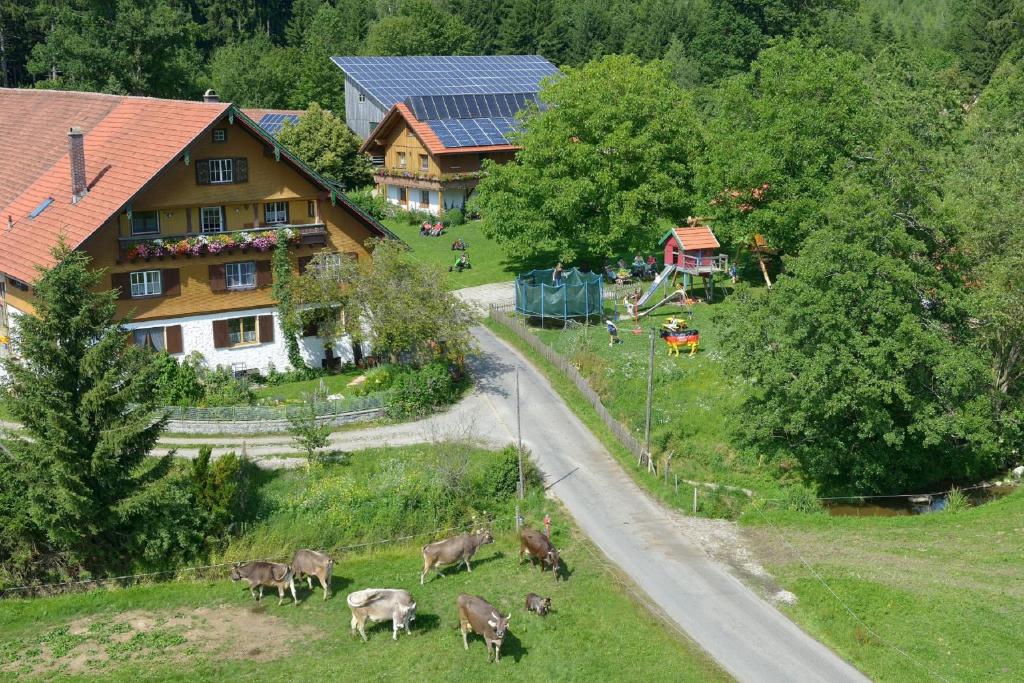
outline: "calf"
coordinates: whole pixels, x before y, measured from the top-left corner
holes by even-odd
[[[460,594],[457,599],[460,627],[464,643],[464,648],[468,651],[468,633],[473,632],[481,635],[484,639],[487,650],[488,661],[491,661],[491,650],[493,646],[495,664],[500,660],[500,649],[507,630],[511,615],[503,616],[487,601],[479,597],[466,594]]]
[[[306,577],[311,593],[313,589],[312,577],[316,575],[324,591],[323,600],[327,599],[329,594],[333,567],[333,559],[323,553],[306,549],[301,549],[296,551],[293,557],[292,568],[295,577],[299,579]]]
[[[439,575],[443,577],[441,565],[448,565],[464,561],[467,570],[471,573],[470,560],[482,545],[491,543],[495,540],[489,530],[482,529],[473,533],[462,535],[425,545],[422,550],[424,561],[424,566],[421,576],[421,584],[423,586],[426,574],[431,568],[436,568]]]
[[[525,606],[527,611],[535,612],[538,616],[544,616],[550,611],[551,601],[550,597],[542,598],[540,596],[533,593],[528,593],[526,596],[526,601]]]
[[[524,527],[520,532],[520,545],[519,558],[521,563],[523,559],[524,553],[528,553],[532,563],[533,558],[539,559],[541,573],[544,571],[545,564],[550,566],[554,574],[556,582],[559,578],[560,566],[560,558],[558,552],[548,538],[538,531]]]
[[[415,619],[416,604],[409,592],[398,589],[380,589],[371,588],[353,592],[347,596],[347,603],[352,613],[351,628],[353,634],[357,628],[363,640],[367,641],[364,626],[367,618],[374,622],[393,621],[393,640],[397,640],[398,631],[404,627],[407,634],[411,633],[409,623]]]
[[[286,588],[290,589],[293,599],[293,604],[297,604],[296,594],[292,569],[286,564],[258,561],[246,563],[235,563],[230,574],[232,582],[243,580],[249,584],[251,595],[258,601],[262,599],[264,587],[276,587],[279,594],[279,607],[283,602]],[[256,586],[259,590],[258,597],[255,590]]]

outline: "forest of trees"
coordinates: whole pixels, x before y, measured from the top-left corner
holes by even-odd
[[[1006,48],[1020,37],[1019,0],[582,0],[6,0],[0,4],[0,86],[40,87],[194,99],[209,86],[241,106],[306,108],[313,101],[336,111],[342,106],[342,75],[327,59],[340,54],[406,55],[415,54],[542,54],[560,66],[578,66],[605,54],[632,54],[644,60],[665,58],[680,86],[701,86],[745,70],[760,50],[781,37],[817,38],[833,47],[870,57],[893,43],[909,43],[923,60],[937,67],[958,62],[972,87],[983,86]]]

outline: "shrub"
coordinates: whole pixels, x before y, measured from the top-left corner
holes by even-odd
[[[432,362],[417,371],[403,374],[398,377],[387,407],[388,416],[403,418],[423,415],[437,407],[453,403],[458,394],[458,387],[447,364],[440,362]]]
[[[394,205],[390,204],[382,194],[374,194],[374,187],[368,186],[350,191],[346,193],[347,198],[365,212],[377,220],[382,220],[394,217],[398,210]]]
[[[202,360],[201,355],[193,354],[183,359],[179,362],[165,352],[160,352],[156,357],[155,362],[158,368],[158,373],[155,389],[161,404],[173,406],[191,406],[198,405],[203,400],[205,392],[199,376]]]
[[[416,210],[409,211],[403,210],[399,210],[398,214],[398,218],[404,221],[409,225],[415,226],[419,226],[425,221],[435,222],[435,217],[431,214],[429,212]]]
[[[354,387],[354,395],[362,396],[386,390],[391,388],[398,377],[403,371],[395,366],[391,365],[380,365],[369,370],[365,375],[366,379],[363,383]]]
[[[205,405],[209,407],[217,407],[247,405],[253,405],[255,401],[255,395],[248,380],[244,378],[236,378],[230,370],[219,365],[215,370],[205,372],[202,378],[205,386]]]
[[[519,458],[518,447],[510,445],[498,453],[493,459],[489,461],[480,478],[479,489],[487,496],[497,500],[517,496]],[[528,490],[532,487],[541,485],[542,481],[536,468],[529,457],[529,453],[525,448],[522,457],[524,486]]]
[[[958,488],[953,488],[947,495],[943,511],[951,513],[957,513],[962,512],[970,508],[971,504],[970,500],[964,492]]]
[[[445,211],[443,222],[446,227],[454,227],[462,225],[466,223],[466,218],[463,210],[456,208],[452,208]]]
[[[205,520],[205,530],[208,535],[218,536],[225,531],[233,528],[237,523],[251,518],[255,512],[256,490],[257,486],[255,466],[231,451],[211,463],[211,447],[202,446],[197,457],[191,464],[190,473],[191,488],[197,511]]]

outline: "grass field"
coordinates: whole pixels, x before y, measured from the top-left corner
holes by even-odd
[[[626,583],[611,570],[558,506],[534,488],[524,502],[525,517],[535,525],[545,510],[554,516],[554,537],[567,567],[561,582],[517,560],[518,544],[511,529],[511,499],[492,500],[496,543],[482,547],[470,572],[456,568],[419,586],[420,546],[432,537],[422,536],[400,545],[381,545],[372,553],[335,551],[334,597],[323,602],[321,592],[301,587],[299,607],[279,606],[272,595],[256,606],[243,586],[232,584],[221,573],[203,578],[64,596],[0,601],[0,677],[31,676],[131,679],[202,680],[230,678],[284,680],[376,680],[384,677],[417,680],[495,680],[513,675],[520,680],[605,680],[609,677],[662,681],[715,681],[728,679],[701,651],[634,600]],[[352,455],[346,464],[330,466],[308,479],[303,472],[268,473],[262,490],[261,519],[230,545],[225,557],[275,556],[303,546],[334,548],[369,535],[376,540],[407,530],[451,521],[430,511],[436,504],[422,478],[464,473],[477,492],[492,480],[507,489],[507,481],[488,466],[499,455],[473,448],[445,445],[376,450]],[[390,624],[369,627],[367,644],[350,637],[345,593],[365,587],[390,587],[410,589],[418,604],[412,635],[390,641]],[[501,663],[488,665],[482,640],[471,637],[469,653],[462,649],[454,600],[461,591],[481,595],[512,617]],[[526,613],[521,602],[530,591],[552,597],[554,612],[544,619]],[[334,495],[344,489],[350,498]]]
[[[423,237],[419,235],[419,226],[409,225],[404,221],[392,219],[383,221],[385,225],[407,243],[416,254],[426,262],[442,266],[445,270],[454,263],[460,252],[451,250],[451,244],[460,237],[466,243],[468,256],[473,268],[459,273],[449,273],[446,284],[450,290],[497,282],[514,280],[514,266],[507,261],[504,251],[498,243],[485,237],[481,230],[479,221],[471,221],[463,225],[447,229],[442,237]]]
[[[745,532],[762,562],[783,586],[797,595],[800,601],[788,610],[798,623],[878,681],[938,680],[961,681],[1021,681],[1024,670],[1024,650],[1021,646],[1024,627],[1024,489],[1004,499],[958,513],[941,512],[911,517],[836,517],[791,513],[747,514]],[[800,562],[802,555],[841,598],[882,640],[856,622]],[[910,661],[885,643],[893,644],[914,658]]]
[[[328,395],[335,394],[341,394],[347,397],[352,393],[351,389],[346,385],[361,374],[362,370],[353,369],[349,371],[344,371],[338,374],[310,380],[265,386],[255,390],[256,398],[284,402],[304,400],[306,395],[313,393],[319,389],[322,381]]]

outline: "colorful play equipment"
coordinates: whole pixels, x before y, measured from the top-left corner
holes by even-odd
[[[555,284],[553,277],[554,269],[539,269],[517,276],[515,283],[515,305],[516,311],[525,315],[543,319],[552,318],[564,320],[574,318],[585,318],[602,315],[603,309],[603,278],[597,273],[583,273],[574,268],[563,272],[559,284]]]
[[[674,330],[663,328],[660,333],[661,338],[664,339],[669,348],[669,355],[679,356],[681,346],[688,346],[690,350],[689,356],[693,356],[696,352],[699,344],[699,331],[692,328]]]

